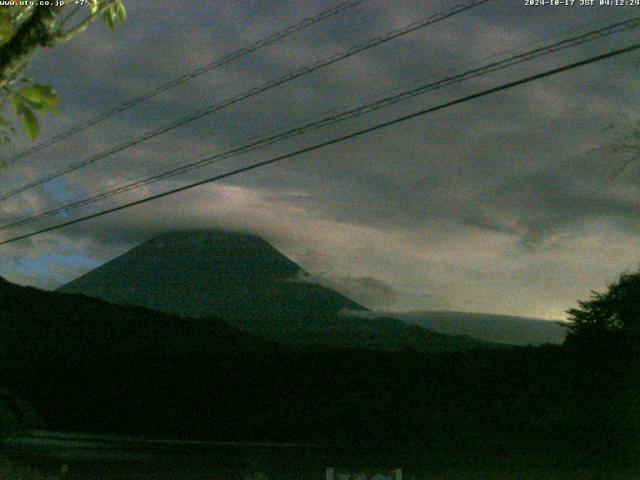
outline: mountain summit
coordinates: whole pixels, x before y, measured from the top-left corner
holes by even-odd
[[[454,350],[478,346],[483,343],[467,337],[441,335],[392,319],[378,319],[374,320],[337,316],[341,310],[367,310],[340,293],[316,284],[299,280],[307,273],[263,239],[255,235],[224,231],[171,232],[151,239],[62,287],[60,292],[79,293],[121,304],[132,304],[186,316],[217,316],[243,331],[286,344],[386,349],[412,348],[431,351]]]
[[[61,292],[80,293],[122,304],[134,304],[181,315],[194,316],[219,315],[247,328],[266,329],[271,322],[282,323],[287,327],[294,328],[293,324],[314,318],[333,317],[342,309],[364,310],[363,307],[338,293],[317,285],[296,281],[305,271],[261,238],[253,235],[223,231],[167,233],[152,239],[62,287]]]

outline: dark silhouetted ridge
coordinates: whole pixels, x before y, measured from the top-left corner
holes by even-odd
[[[164,358],[185,357],[201,355],[214,357],[231,355],[248,349],[255,350],[270,348],[267,343],[237,330],[217,318],[184,318],[135,306],[121,306],[98,299],[79,295],[45,291],[30,287],[21,287],[0,278],[0,357],[12,364],[37,362],[71,363],[93,361],[100,359],[117,359],[132,355],[142,358]]]

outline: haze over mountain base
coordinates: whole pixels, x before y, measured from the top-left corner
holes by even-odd
[[[450,335],[467,335],[484,341],[510,345],[528,345],[561,344],[564,340],[567,334],[566,322],[544,320],[531,318],[493,314],[446,311],[402,312],[379,312],[343,311],[342,315],[355,318],[365,318],[374,319],[382,317],[398,319],[408,324],[419,326],[438,333]]]

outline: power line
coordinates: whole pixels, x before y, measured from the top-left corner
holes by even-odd
[[[50,217],[62,212],[66,212],[169,178],[185,173],[222,160],[230,158],[300,135],[378,110],[425,93],[500,70],[581,44],[640,26],[640,15],[574,37],[541,47],[452,76],[446,77],[440,80],[422,85],[340,113],[326,117],[250,143],[194,162],[190,162],[180,166],[125,185],[118,186],[105,192],[76,201],[0,226],[0,230],[7,230],[32,223],[43,218]]]
[[[460,104],[537,80],[589,64],[640,49],[640,43],[631,46],[615,50],[583,60],[514,81],[432,107],[409,114],[345,135],[279,156],[243,167],[163,192],[75,219],[2,241],[0,241],[0,246],[55,230],[155,200],[203,185],[236,175],[294,157],[348,140],[403,122],[456,105]]]
[[[454,7],[446,13],[435,14],[423,20],[411,23],[405,26],[369,40],[365,42],[296,70],[290,73],[215,104],[129,141],[64,168],[39,179],[0,195],[0,202],[30,189],[94,163],[109,156],[161,135],[246,99],[316,71],[320,69],[397,38],[459,14],[470,9],[485,3],[491,0],[473,0],[467,4]]]
[[[314,16],[305,18],[296,24],[291,25],[260,40],[247,47],[239,49],[211,62],[201,66],[194,70],[158,86],[111,109],[74,126],[42,142],[19,153],[3,163],[6,165],[10,165],[21,159],[57,143],[81,131],[98,124],[107,119],[119,113],[127,110],[154,97],[201,75],[232,62],[296,33],[357,6],[368,0],[353,0],[351,1],[343,2],[332,8],[325,10]]]

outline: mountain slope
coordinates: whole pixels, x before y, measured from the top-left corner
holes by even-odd
[[[380,317],[394,318],[411,325],[416,325],[445,335],[467,335],[485,341],[511,345],[528,345],[561,344],[566,336],[567,329],[562,322],[515,316],[481,313],[446,311],[426,311],[422,312],[345,312],[345,315],[357,318],[365,318],[374,319]]]
[[[133,304],[182,315],[199,316],[213,315],[246,332],[286,344],[302,346],[331,346],[343,348],[370,348],[395,350],[407,348],[423,351],[451,351],[486,345],[471,338],[440,335],[393,319],[368,320],[338,316],[341,310],[367,311],[364,307],[337,292],[319,285],[299,280],[306,272],[260,237],[232,232],[210,231],[169,233],[152,239],[62,287],[61,292],[80,293],[121,304]]]
[[[102,300],[78,295],[44,291],[29,287],[21,287],[0,278],[0,358],[11,363],[62,364],[90,361],[102,358],[120,358],[131,355],[142,358],[169,358],[201,355],[214,357],[231,355],[246,350],[261,350],[271,347],[265,342],[237,330],[217,318],[183,318],[138,307],[115,305]]]

